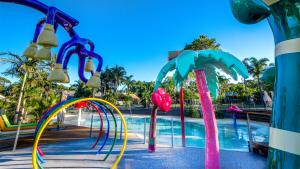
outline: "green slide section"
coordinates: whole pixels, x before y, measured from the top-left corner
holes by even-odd
[[[9,121],[6,115],[3,115],[1,116],[7,128],[16,128],[19,126],[17,125],[12,125]],[[37,125],[37,123],[28,123],[24,124],[21,124],[21,127],[33,127]]]

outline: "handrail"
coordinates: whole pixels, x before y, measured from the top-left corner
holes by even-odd
[[[243,112],[251,115],[259,115],[272,116],[272,114],[270,113],[263,113],[259,112],[261,113],[255,112]]]

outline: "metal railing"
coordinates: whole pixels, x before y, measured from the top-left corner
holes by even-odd
[[[180,119],[175,119],[172,117],[158,117],[157,120],[157,144],[164,147],[183,147],[182,142],[181,135],[179,130],[181,127],[180,123]],[[139,138],[140,138],[141,144],[148,144],[148,139],[149,133],[150,117],[132,116],[129,115],[125,117],[129,133],[134,134]],[[243,122],[244,126],[243,131],[248,132],[248,140],[246,136],[246,145],[249,140],[249,150],[252,151],[253,137],[257,137],[251,133],[253,133],[251,126],[251,121],[250,117],[251,113],[246,113],[247,117],[247,120]],[[199,139],[199,141],[204,143],[205,137],[202,136],[204,135],[198,136],[198,127],[204,125],[199,123],[197,119],[197,123],[195,120],[195,126],[194,130],[197,129],[197,131],[192,131],[192,129],[186,131],[186,137],[196,137],[194,138],[186,138],[189,139]],[[99,117],[95,115],[91,115],[90,120],[90,136],[92,136],[93,128],[99,128]],[[123,129],[121,125],[118,125],[118,139],[122,139]],[[190,143],[185,147],[197,147],[202,148],[202,143],[199,144],[194,142]],[[121,120],[117,117],[117,124],[121,124]],[[103,120],[104,124],[104,128],[106,128],[106,120]],[[111,124],[111,130],[114,130],[114,125]],[[109,116],[110,121],[113,121],[112,117]],[[111,131],[110,138],[114,132]],[[197,132],[192,134],[189,132]],[[191,125],[194,125],[193,121]]]

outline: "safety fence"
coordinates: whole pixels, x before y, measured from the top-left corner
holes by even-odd
[[[219,132],[219,143],[221,149],[243,151],[249,151],[249,141],[262,142],[266,142],[268,139],[268,123],[256,122],[247,123],[247,120],[237,120],[237,126],[233,125],[233,119],[223,119],[221,120],[217,120]],[[156,129],[157,139],[156,139],[158,147],[182,147],[181,123],[179,117],[162,116],[157,117],[157,124]],[[130,136],[129,140],[134,139],[134,143],[147,144],[148,142],[150,120],[148,116],[126,115],[125,118]],[[185,124],[185,137],[186,143],[185,147],[190,147],[205,148],[205,128],[202,119],[198,119],[186,118]],[[95,132],[98,132],[100,127],[100,117],[96,114],[88,114],[82,118],[80,125],[90,128],[90,137],[96,137]],[[117,133],[117,139],[122,139],[122,135],[123,131],[120,118],[116,117],[116,121],[118,124]],[[110,123],[110,138],[114,138],[115,127],[113,123]],[[104,129],[105,133],[108,125],[105,119],[103,119]],[[108,116],[109,121],[113,121],[113,116]],[[73,119],[72,123],[77,124]]]

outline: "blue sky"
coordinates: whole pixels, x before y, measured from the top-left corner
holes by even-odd
[[[104,60],[104,67],[118,65],[125,67],[128,73],[133,75],[134,79],[147,81],[154,80],[161,67],[166,63],[168,51],[182,49],[186,43],[190,42],[201,34],[204,34],[217,39],[223,50],[233,53],[240,59],[247,57],[268,57],[273,63],[274,59],[274,47],[272,33],[266,21],[253,25],[245,25],[238,22],[233,16],[230,9],[229,0],[71,0],[42,0],[45,4],[56,6],[81,22],[75,29],[81,37],[87,38],[93,41],[96,45],[96,52],[100,54]],[[41,13],[26,7],[18,5],[5,3],[0,3],[0,51],[9,51],[21,54],[32,38],[36,22],[44,16]],[[71,81],[77,80],[77,59],[74,57],[71,61],[69,73],[71,77]],[[68,36],[60,26],[57,36],[60,44],[68,40]],[[0,73],[4,70],[5,66],[0,65]]]

